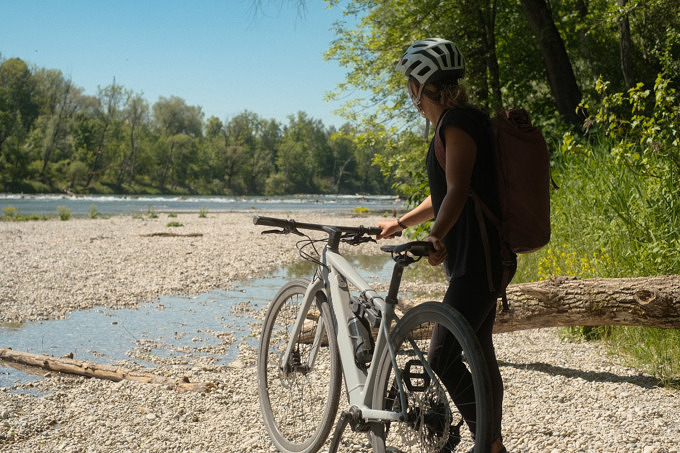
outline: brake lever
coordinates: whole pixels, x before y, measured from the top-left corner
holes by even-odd
[[[285,229],[268,230],[262,231],[261,234],[295,234],[301,236],[306,236],[295,228],[283,228]]]
[[[283,230],[266,230],[261,232],[262,235],[267,234],[287,234],[287,231],[282,229]]]
[[[361,234],[356,234],[345,237],[342,241],[351,245],[358,245],[362,243],[371,242],[377,243],[377,241],[371,237]]]

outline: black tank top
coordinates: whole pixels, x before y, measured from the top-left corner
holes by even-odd
[[[470,186],[495,214],[499,212],[499,205],[495,172],[491,124],[488,116],[478,110],[470,108],[446,110],[440,118],[437,130],[445,148],[444,128],[449,125],[458,127],[471,136],[477,147],[476,158],[472,173]],[[457,222],[445,236],[443,242],[447,248],[447,257],[445,264],[447,276],[451,278],[457,278],[465,276],[473,276],[486,279],[486,266],[485,255],[478,222],[475,212],[474,201],[469,197]],[[427,168],[430,191],[435,217],[438,215],[443,199],[447,191],[446,174],[435,155],[434,137],[430,144],[427,157]],[[491,255],[492,268],[496,276],[501,272],[500,248],[497,230],[490,221],[486,221]]]

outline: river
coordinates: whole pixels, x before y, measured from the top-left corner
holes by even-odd
[[[161,213],[191,213],[203,210],[212,213],[251,210],[310,210],[333,211],[350,211],[357,208],[364,208],[374,211],[390,211],[403,209],[405,205],[404,201],[393,195],[299,195],[266,197],[262,196],[195,196],[157,195],[148,196],[138,195],[73,195],[45,194],[32,195],[20,194],[0,194],[0,211],[12,206],[22,215],[56,215],[58,207],[68,208],[73,216],[87,216],[93,208],[102,215],[132,215],[150,212]]]

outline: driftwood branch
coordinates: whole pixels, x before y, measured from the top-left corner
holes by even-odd
[[[154,232],[156,233],[140,234],[141,237],[201,237],[204,235],[201,233],[183,233],[163,232]]]
[[[146,373],[127,370],[119,367],[75,360],[70,358],[58,358],[53,356],[17,351],[7,348],[0,348],[0,360],[44,369],[59,372],[115,381],[128,380],[161,385],[167,388],[182,392],[190,391],[203,392],[208,392],[216,388],[214,383],[192,383],[186,378],[175,379]]]

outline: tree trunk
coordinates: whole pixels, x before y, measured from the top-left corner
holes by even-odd
[[[58,358],[51,356],[17,351],[7,348],[0,348],[0,360],[44,369],[59,372],[109,380],[117,382],[123,379],[146,383],[159,384],[171,389],[182,392],[189,391],[208,392],[215,388],[215,383],[190,383],[187,377],[178,379],[127,370],[118,367],[74,360],[70,358]]]
[[[500,72],[496,50],[495,26],[496,22],[497,5],[495,0],[484,6],[480,3],[477,8],[477,17],[482,36],[482,44],[485,57],[488,76],[488,84],[490,91],[491,99],[491,103],[490,107],[495,111],[500,111],[504,108],[503,103],[500,80]]]
[[[620,43],[620,60],[621,68],[627,90],[631,89],[634,84],[634,78],[632,60],[632,40],[628,15],[625,11],[619,19]],[[629,0],[618,0],[618,5],[623,9],[624,9]]]
[[[498,333],[537,328],[575,326],[595,326],[618,325],[680,329],[680,275],[667,276],[614,279],[597,278],[580,280],[573,277],[556,277],[544,281],[509,285],[507,292],[510,308],[507,312],[498,311],[494,331]],[[399,307],[405,312],[414,306],[400,301]]]
[[[571,277],[558,277],[544,281],[510,285],[507,292],[510,308],[509,312],[498,312],[493,333],[500,333],[546,327],[622,325],[658,328],[680,329],[680,275],[623,279],[589,279],[581,280]],[[314,317],[310,315],[310,322],[303,330],[301,342],[311,342],[314,338],[313,323]],[[396,308],[398,316],[419,305],[402,299]],[[422,331],[424,337],[431,335],[431,331]]]
[[[551,90],[556,102],[559,113],[566,121],[572,124],[582,124],[584,118],[577,111],[581,98],[581,93],[576,81],[572,66],[563,41],[555,24],[546,0],[521,0],[522,9],[527,20],[536,37],[537,43],[544,61]]]
[[[498,314],[494,332],[504,332],[543,327],[570,326],[591,326],[620,325],[680,329],[680,276],[647,277],[624,279],[580,279],[560,277],[540,282],[512,285],[508,288],[509,312]]]

